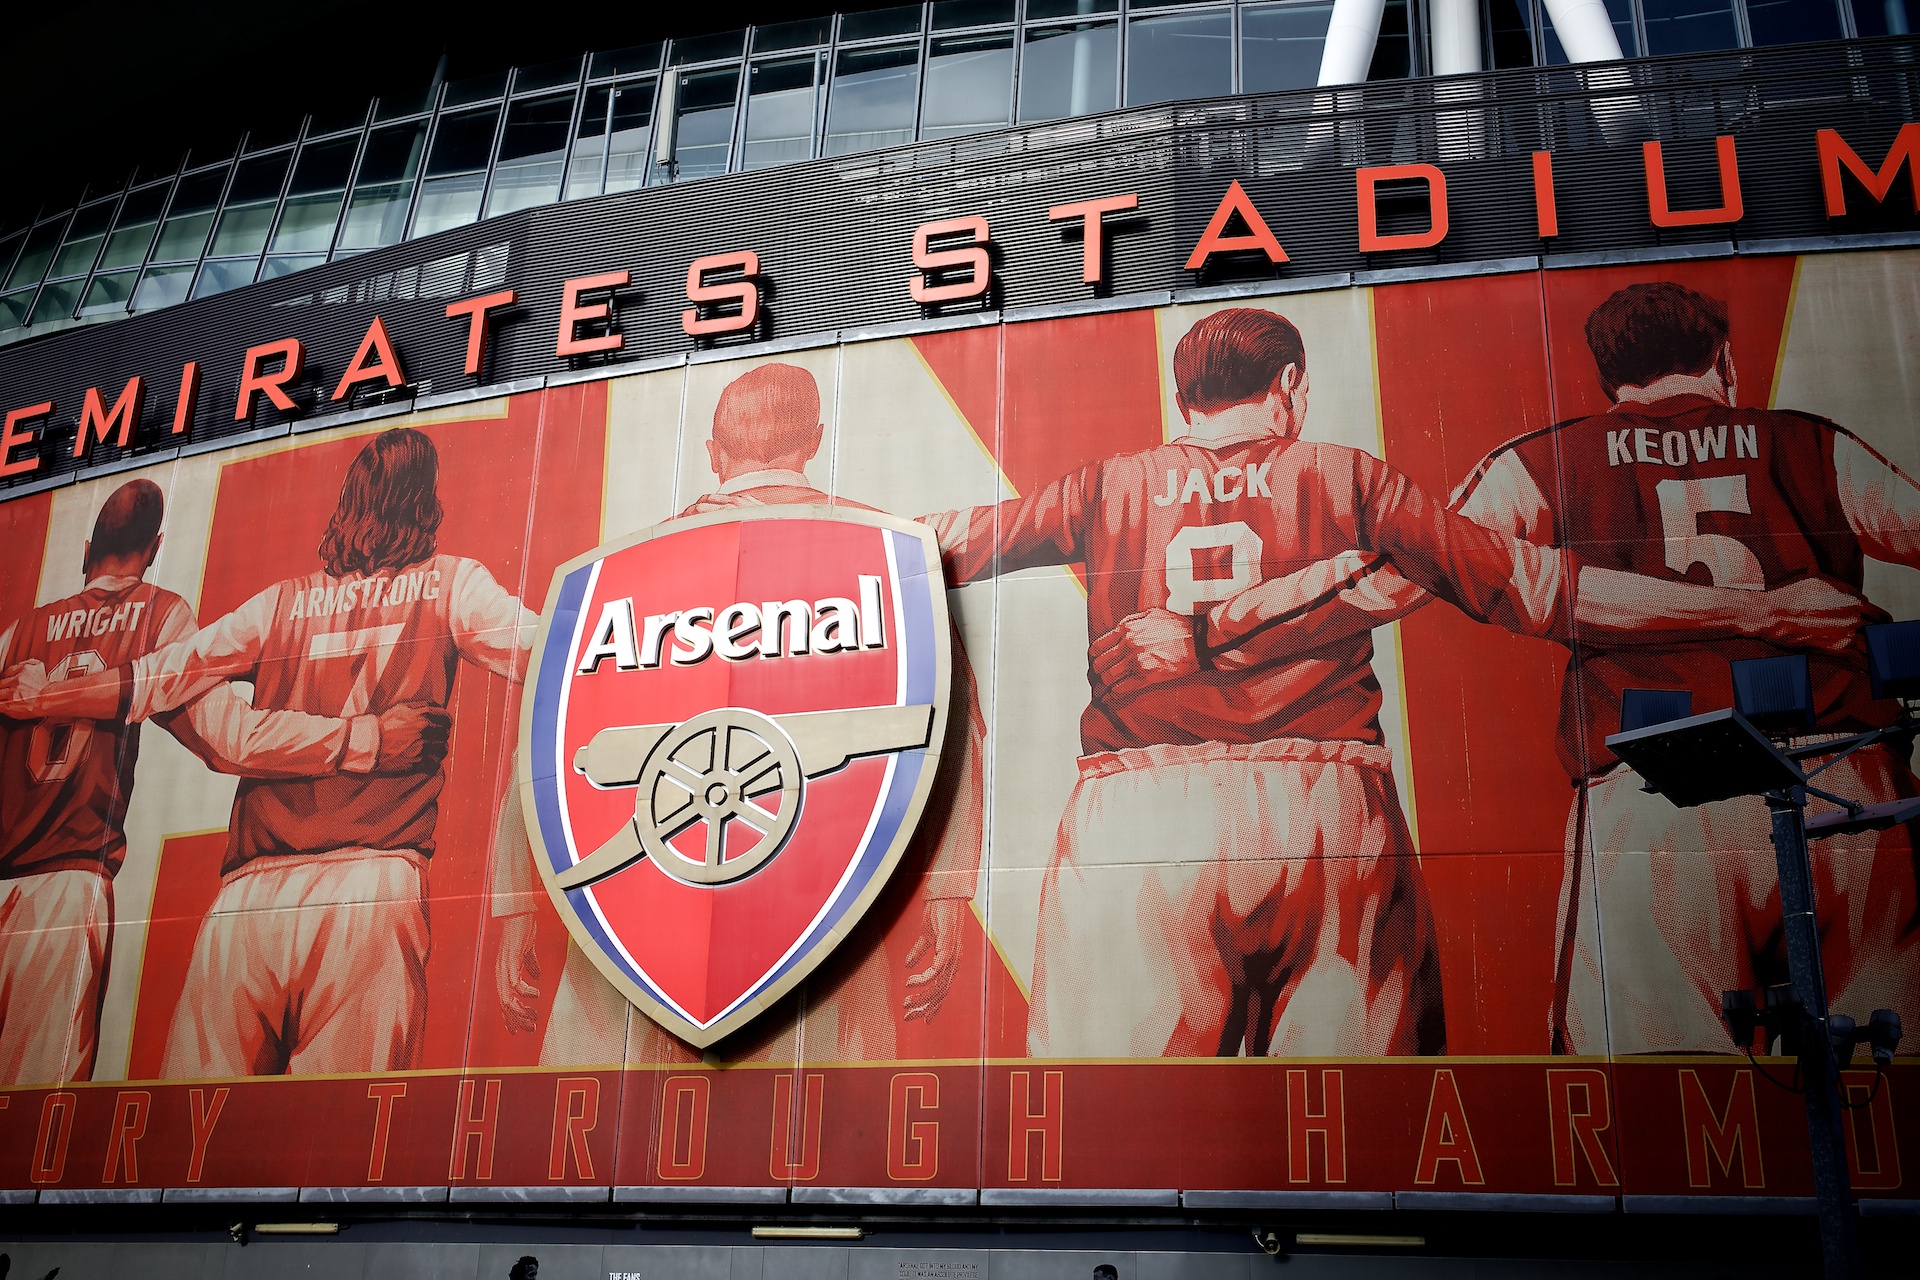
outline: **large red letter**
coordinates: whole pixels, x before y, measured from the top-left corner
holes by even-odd
[[[1049,221],[1068,221],[1077,219],[1082,223],[1083,239],[1082,279],[1084,283],[1097,283],[1102,279],[1104,272],[1103,216],[1107,213],[1135,209],[1139,203],[1136,193],[1070,203],[1051,207],[1048,212]]]
[[[1901,1166],[1895,1126],[1890,1082],[1873,1072],[1842,1072],[1842,1091],[1849,1108],[1847,1112],[1848,1124],[1845,1135],[1852,1188],[1864,1190],[1892,1190],[1901,1187]],[[1863,1135],[1869,1148],[1864,1154],[1862,1149]]]
[[[1451,1069],[1437,1069],[1434,1074],[1428,1110],[1414,1179],[1417,1184],[1428,1185],[1436,1182],[1440,1163],[1455,1162],[1462,1183],[1481,1186],[1484,1178],[1463,1104]]]
[[[376,1101],[376,1114],[367,1177],[368,1183],[377,1183],[383,1179],[394,1107],[397,1100],[406,1096],[408,1086],[403,1082],[377,1082],[368,1085],[367,1098]]]
[[[77,1095],[72,1092],[61,1091],[48,1094],[43,1102],[30,1178],[36,1184],[58,1183],[62,1178],[77,1105]]]
[[[1841,217],[1847,212],[1840,171],[1842,165],[1855,176],[1876,203],[1885,203],[1902,166],[1906,166],[1915,212],[1920,212],[1920,140],[1920,123],[1908,123],[1901,127],[1881,167],[1876,171],[1871,169],[1833,129],[1821,129],[1815,134],[1827,217]]]
[[[1558,237],[1557,205],[1555,191],[1551,151],[1534,151],[1532,155],[1532,163],[1538,236],[1543,239]]]
[[[798,1138],[799,1151],[796,1157],[793,1150],[795,1139],[792,1121],[793,1076],[784,1072],[776,1076],[770,1149],[770,1174],[777,1181],[806,1181],[817,1177],[819,1172],[824,1085],[825,1074],[810,1073],[805,1076],[802,1118]]]
[[[200,381],[200,365],[194,361],[188,361],[183,365],[171,434],[185,433],[191,423],[196,404]]]
[[[708,1132],[710,1082],[707,1076],[672,1076],[663,1083],[656,1172],[662,1181],[694,1181],[703,1176]]]
[[[102,1174],[103,1184],[113,1184],[120,1167],[124,1162],[127,1184],[138,1183],[136,1144],[146,1133],[151,1095],[145,1091],[119,1093],[116,1099],[114,1120],[110,1131],[109,1146]]]
[[[1433,247],[1446,237],[1449,227],[1445,176],[1439,168],[1429,164],[1417,164],[1361,168],[1356,171],[1359,243],[1360,252],[1367,253]],[[1431,223],[1428,231],[1382,236],[1377,230],[1376,186],[1380,181],[1423,180],[1428,186]]]
[[[144,394],[144,380],[137,375],[129,379],[110,411],[106,409],[98,387],[89,387],[86,391],[72,453],[76,459],[85,457],[95,440],[105,442],[117,424],[118,437],[114,444],[123,448],[129,444],[139,416]]]
[[[331,398],[336,401],[346,398],[357,383],[382,379],[392,388],[405,387],[405,379],[385,325],[380,317],[376,315]]]
[[[1326,1178],[1328,1183],[1344,1183],[1346,1179],[1346,1139],[1344,1125],[1344,1091],[1342,1070],[1332,1069],[1319,1072],[1323,1103],[1317,1112],[1309,1108],[1306,1070],[1289,1070],[1285,1081],[1288,1116],[1289,1182],[1303,1183],[1311,1181],[1311,1136],[1317,1132],[1322,1140]]]
[[[616,331],[599,336],[583,338],[577,336],[577,326],[583,322],[610,318],[610,303],[605,302],[583,305],[578,301],[581,292],[622,287],[629,283],[630,272],[624,270],[564,281],[555,355],[562,357],[620,349],[624,342],[624,335]]]
[[[565,1177],[565,1168],[569,1152],[581,1179],[592,1179],[594,1174],[587,1134],[596,1126],[601,1083],[596,1077],[562,1078],[557,1082],[550,1147],[549,1180],[557,1181]]]
[[[1238,181],[1234,180],[1230,184],[1215,212],[1185,264],[1187,270],[1203,270],[1212,254],[1258,249],[1275,265],[1287,262],[1289,258]],[[1236,213],[1248,228],[1246,235],[1225,235],[1226,225]]]
[[[237,422],[251,418],[256,395],[264,392],[272,404],[284,412],[294,412],[298,406],[283,389],[283,385],[299,375],[304,361],[304,345],[298,339],[285,339],[248,349],[245,355],[235,416]],[[280,368],[271,372],[261,370],[264,362],[277,355],[284,358]]]
[[[38,469],[41,460],[37,453],[15,460],[10,457],[16,447],[35,443],[33,432],[16,430],[17,426],[25,421],[50,415],[54,408],[54,402],[43,402],[7,412],[4,422],[4,428],[0,430],[0,477],[31,472]]]
[[[446,309],[446,316],[451,319],[464,315],[469,318],[469,327],[464,372],[470,375],[478,375],[482,369],[488,318],[492,311],[514,304],[517,299],[516,290],[506,290],[450,304]]]
[[[476,1081],[469,1078],[460,1082],[450,1163],[450,1179],[465,1178],[467,1148],[477,1141],[474,1175],[481,1182],[491,1178],[502,1081],[496,1078],[484,1080],[484,1093],[478,1115],[472,1110]]]
[[[909,279],[909,293],[915,302],[925,304],[974,298],[986,294],[990,284],[990,261],[985,246],[990,238],[989,224],[984,217],[968,216],[925,223],[916,229],[913,241],[913,261],[917,271]],[[928,284],[926,277],[930,272],[966,268],[971,274],[969,279],[941,285]],[[963,234],[970,235],[971,243],[963,247],[935,250],[930,245],[932,238]]]
[[[1742,1187],[1749,1189],[1765,1188],[1752,1069],[1735,1071],[1725,1110],[1717,1113],[1707,1098],[1698,1073],[1688,1068],[1679,1072],[1684,1140],[1690,1186],[1705,1188],[1712,1184],[1709,1151],[1723,1174],[1730,1174],[1735,1153],[1739,1156]]]
[[[1736,223],[1743,215],[1743,204],[1734,139],[1730,136],[1720,136],[1715,139],[1722,199],[1720,207],[1688,211],[1673,211],[1669,207],[1661,143],[1649,141],[1643,144],[1643,158],[1651,223],[1659,228]]]
[[[1611,1106],[1606,1073],[1597,1068],[1551,1070],[1547,1071],[1554,1180],[1557,1186],[1577,1185],[1576,1152],[1584,1158],[1599,1186],[1618,1187],[1619,1183],[1604,1143],[1599,1136],[1611,1126]],[[1575,1102],[1576,1091],[1579,1095],[1579,1106]]]
[[[695,305],[684,310],[681,318],[683,331],[690,336],[701,336],[750,329],[757,320],[759,308],[759,259],[754,251],[738,251],[729,253],[704,256],[690,264],[686,279],[686,297]],[[740,308],[737,314],[725,314],[702,318],[699,313],[700,306],[712,306],[736,301]],[[737,270],[743,274],[741,279],[709,284],[704,278],[708,273]]]
[[[196,1183],[201,1180],[211,1138],[230,1093],[229,1087],[219,1087],[212,1090],[210,1100],[202,1089],[190,1089],[189,1102],[191,1129],[191,1147],[187,1178],[188,1183]]]
[[[930,1119],[915,1120],[915,1114],[934,1112],[939,1109],[939,1076],[928,1072],[913,1072],[893,1075],[890,1087],[888,1149],[888,1177],[895,1181],[925,1181],[935,1177],[938,1169],[939,1122]]]
[[[1008,1181],[1026,1181],[1029,1175],[1029,1141],[1037,1134],[1041,1141],[1041,1180],[1057,1182],[1061,1180],[1063,1159],[1063,1116],[1064,1072],[1055,1070],[1043,1072],[1041,1109],[1036,1113],[1032,1106],[1029,1071],[1013,1071],[1010,1076],[1010,1137]]]

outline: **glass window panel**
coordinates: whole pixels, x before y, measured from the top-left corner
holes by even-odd
[[[935,39],[930,47],[920,133],[924,140],[1004,127],[1012,121],[1013,36],[1005,34]]]
[[[83,274],[92,268],[106,230],[113,220],[116,202],[109,200],[86,206],[76,212],[68,229],[61,249],[48,274],[55,277]]]
[[[373,119],[376,123],[425,112],[431,109],[433,92],[431,87],[414,92],[379,98],[376,102]]]
[[[1109,13],[1118,11],[1118,0],[1027,0],[1026,15],[1029,21],[1053,18]]]
[[[911,142],[919,77],[919,48],[913,45],[876,49],[840,50],[830,93],[824,153],[830,156]]]
[[[1653,56],[1713,51],[1738,47],[1738,35],[1731,0],[1643,0],[1642,7],[1649,54]]]
[[[1309,3],[1248,8],[1242,11],[1242,71],[1243,91],[1250,93],[1276,92],[1315,86],[1332,10],[1332,3]]]
[[[227,192],[226,203],[229,207],[236,204],[276,200],[282,188],[291,156],[291,152],[281,152],[276,154],[243,160],[236,168],[232,185]]]
[[[668,64],[676,66],[741,56],[744,48],[746,33],[744,29],[735,30],[673,41]]]
[[[1380,31],[1368,75],[1368,80],[1383,80],[1405,78],[1412,74],[1412,41],[1407,0],[1389,0],[1382,15]]]
[[[338,192],[346,187],[359,139],[343,138],[322,143],[307,145],[301,152],[289,189],[289,195],[304,195],[319,192]]]
[[[1117,105],[1117,69],[1118,29],[1114,22],[1031,29],[1026,31],[1020,74],[1018,118],[1023,122],[1045,121],[1111,110]]]
[[[295,255],[270,255],[264,260],[259,273],[259,280],[264,281],[284,276],[305,268],[323,263],[326,259],[325,254],[297,254]]]
[[[315,113],[309,120],[308,137],[319,137],[351,129],[357,130],[364,126],[367,120],[370,102],[353,107]]]
[[[1747,0],[1748,32],[1754,46],[1762,46],[1837,39],[1842,36],[1838,12],[1832,0]]]
[[[810,55],[799,58],[755,63],[750,73],[743,159],[743,167],[750,169],[811,158],[818,103],[818,57]]]
[[[41,324],[71,319],[80,297],[83,281],[78,279],[45,284],[29,318],[28,324]]]
[[[1916,16],[1920,16],[1920,7],[1915,0],[1851,0],[1857,33],[1863,38],[1887,35],[1906,35],[1912,32]]]
[[[921,25],[921,7],[916,4],[872,11],[841,14],[839,39],[847,41],[902,35],[919,32]]]
[[[422,182],[411,238],[417,238],[474,222],[479,216],[486,174],[481,172],[426,179]]]
[[[1182,99],[1223,95],[1231,92],[1231,14],[1225,11],[1131,20],[1128,27],[1126,105],[1135,106]]]
[[[500,71],[451,82],[445,86],[442,107],[452,107],[499,97],[505,93],[508,72]]]
[[[140,312],[163,308],[185,301],[195,270],[194,263],[171,266],[149,268],[144,274],[135,295],[135,311]]]
[[[826,43],[831,33],[831,17],[819,17],[756,27],[753,34],[753,51],[760,53],[815,46]]]
[[[228,171],[224,168],[188,175],[179,183],[152,257],[158,261],[197,259],[204,249]]]
[[[139,272],[132,270],[96,274],[88,287],[79,311],[82,316],[104,314],[126,310]]]
[[[591,60],[590,77],[597,78],[658,70],[664,43],[656,41],[619,50],[594,53]]]
[[[29,236],[22,252],[5,281],[8,288],[39,283],[62,237],[63,221],[57,220],[37,227]]]
[[[609,127],[607,168],[605,189],[608,193],[636,189],[644,185],[651,163],[652,130],[651,126],[656,96],[656,81],[649,79],[614,86]]]
[[[515,101],[508,113],[485,215],[489,217],[556,201],[560,195],[567,140],[575,99],[573,92],[539,98]]]
[[[606,155],[608,114],[612,88],[603,85],[590,88],[587,92],[569,166],[563,198],[569,200],[600,195]]]
[[[529,67],[520,68],[514,78],[513,89],[516,94],[574,84],[579,80],[582,59],[578,56]]]
[[[338,246],[340,250],[373,248],[397,243],[402,238],[415,175],[419,168],[426,130],[424,122],[374,130],[369,137]]]
[[[1490,66],[1496,69],[1528,67],[1534,65],[1533,9],[1530,0],[1488,0],[1487,11],[1489,19],[1486,44],[1491,53]]]
[[[209,260],[204,263],[191,295],[195,299],[204,298],[245,286],[253,281],[257,263],[254,258],[223,260]]]
[[[736,67],[681,76],[676,120],[674,176],[684,179],[725,173],[729,165],[739,72]],[[610,159],[609,190],[613,190],[613,167]]]
[[[168,191],[168,184],[159,184],[130,193],[121,207],[114,230],[108,239],[97,270],[140,265],[153,241],[159,214],[164,206]]]
[[[932,27],[935,31],[964,27],[1009,23],[1014,19],[1014,0],[935,0],[932,6]]]
[[[1624,56],[1629,57],[1640,56],[1632,8],[1632,0],[1605,0],[1612,25]],[[1568,59],[1550,20],[1542,18],[1543,33],[1544,65],[1568,65]]]
[[[29,289],[0,296],[0,329],[18,327],[24,324],[27,311],[33,301],[34,293],[33,289]]]
[[[16,254],[23,244],[24,236],[18,232],[0,239],[0,277],[4,276],[6,269],[10,267]]]
[[[435,135],[426,171],[428,178],[485,169],[492,151],[495,129],[500,113],[497,107],[442,117]]]
[[[337,191],[289,197],[274,231],[271,248],[274,253],[309,251],[323,252],[330,247],[345,193]]]

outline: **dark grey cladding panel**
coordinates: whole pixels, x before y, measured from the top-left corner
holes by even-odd
[[[1,498],[78,467],[71,450],[86,389],[98,386],[110,404],[132,375],[146,379],[146,403],[131,451],[200,447],[287,425],[271,405],[235,420],[245,348],[290,336],[305,343],[305,369],[290,387],[302,419],[371,407],[360,394],[333,401],[343,371],[376,315],[390,331],[416,405],[473,389],[814,335],[884,334],[889,326],[1121,299],[1313,280],[1544,257],[1545,265],[1662,251],[1713,252],[1812,237],[1877,244],[1920,229],[1903,189],[1876,206],[1853,185],[1848,217],[1825,217],[1814,144],[1815,129],[1831,126],[1875,166],[1906,119],[1920,38],[1896,37],[1577,67],[1539,68],[1157,106],[535,208],[116,323],[74,329],[0,349],[0,411],[52,401],[55,411],[36,424],[41,469],[0,480]],[[1358,252],[1356,168],[1419,162],[1444,168],[1452,229],[1438,247],[1367,254]],[[933,308],[912,302],[906,287],[914,227],[960,211],[990,220],[995,283],[985,298]],[[755,330],[697,343],[680,330],[687,265],[698,256],[752,247],[767,287]],[[1719,203],[1713,137],[1737,137],[1746,216],[1735,226],[1654,229],[1644,213],[1642,141],[1665,143],[1670,199],[1678,209]],[[606,295],[626,344],[617,352],[562,358],[554,354],[563,280],[623,269],[631,281]],[[1275,267],[1260,253],[1222,255],[1198,273],[1182,265],[1233,179],[1255,200],[1290,259]],[[1046,218],[1050,205],[1126,191],[1138,194],[1138,210],[1109,219],[1106,283],[1082,283],[1080,228]],[[520,297],[495,326],[480,376],[463,373],[468,325],[445,315],[449,302],[511,287]],[[1546,243],[1536,233],[1531,153],[1553,151],[1560,234]],[[1382,232],[1407,233],[1427,227],[1425,199],[1385,188],[1379,205]],[[183,363],[200,362],[200,391],[187,433],[171,433]],[[110,464],[126,451],[96,445],[88,464]]]

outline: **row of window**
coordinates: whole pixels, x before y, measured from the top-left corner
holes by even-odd
[[[664,183],[1167,101],[1310,87],[1316,80],[1332,0],[1024,0],[936,0],[626,49],[445,84],[423,98],[375,101],[357,120],[308,119],[297,137],[250,137],[236,158],[114,193],[0,239],[0,338],[171,305],[528,207]],[[1741,0],[1605,0],[1627,55],[1680,53],[1846,36],[1907,33],[1910,0]],[[1480,0],[1487,66],[1529,66],[1566,61],[1538,0]],[[1424,12],[1406,0],[1389,0],[1369,78],[1400,78],[1423,71]]]

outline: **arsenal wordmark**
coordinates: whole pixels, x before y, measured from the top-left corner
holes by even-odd
[[[519,775],[530,836],[543,879],[578,945],[634,1004],[674,1034],[702,1048],[742,1026],[798,984],[855,925],[885,884],[914,831],[934,779],[948,711],[950,636],[937,544],[925,525],[865,511],[817,505],[730,511],[669,521],[565,563],[552,581],[522,713]]]

